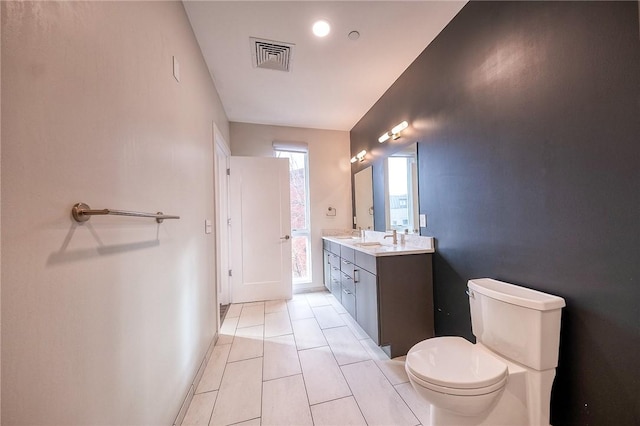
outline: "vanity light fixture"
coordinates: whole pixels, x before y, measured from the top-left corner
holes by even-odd
[[[397,140],[400,136],[400,132],[408,127],[408,125],[407,121],[403,121],[397,125],[393,128],[392,127],[391,133],[394,140]]]
[[[382,135],[378,138],[379,143],[383,143],[390,139],[396,140],[400,138],[400,132],[408,127],[408,123],[407,121],[403,121],[394,127],[388,132]]]
[[[362,150],[355,156],[351,158],[350,162],[353,163],[357,162],[355,161],[363,162],[366,154],[366,150]]]

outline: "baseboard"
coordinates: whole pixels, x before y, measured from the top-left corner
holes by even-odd
[[[175,426],[180,426],[184,418],[198,386],[211,355],[214,347],[218,339],[218,333],[216,332],[213,337],[206,353],[199,367],[189,388],[173,424]]]

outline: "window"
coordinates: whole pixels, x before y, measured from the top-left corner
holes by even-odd
[[[312,281],[311,264],[310,226],[309,201],[308,166],[308,153],[298,148],[287,150],[285,147],[275,149],[275,157],[280,158],[288,158],[290,170],[290,193],[292,240],[292,279],[294,284],[308,283]]]

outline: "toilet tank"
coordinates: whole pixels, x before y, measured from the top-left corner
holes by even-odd
[[[555,368],[558,362],[561,310],[566,304],[563,298],[534,290],[487,278],[469,280],[468,289],[473,333],[479,342],[501,355],[526,366],[540,371]]]

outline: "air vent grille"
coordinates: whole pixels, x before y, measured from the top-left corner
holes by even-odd
[[[253,65],[254,67],[289,72],[291,69],[291,63],[293,56],[294,44],[250,37]]]

